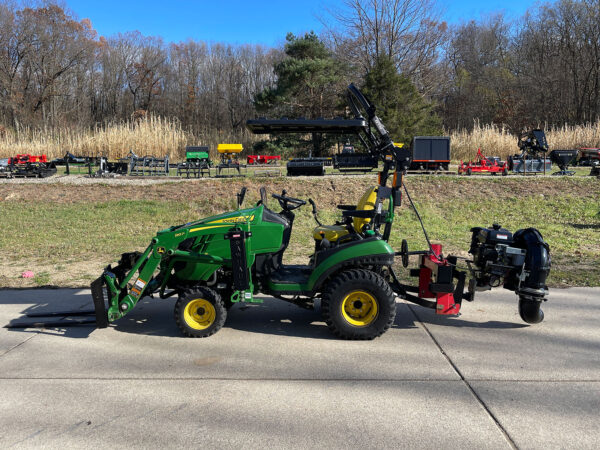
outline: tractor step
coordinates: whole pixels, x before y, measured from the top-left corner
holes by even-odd
[[[273,284],[300,284],[307,283],[311,273],[311,269],[309,266],[301,265],[282,265],[279,269],[272,273],[270,279]]]

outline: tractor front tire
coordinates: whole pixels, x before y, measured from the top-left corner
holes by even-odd
[[[391,327],[394,321],[396,312],[395,297],[388,283],[379,275],[369,270],[345,270],[330,280],[322,295],[321,302],[322,316],[330,330],[338,337],[349,340],[370,340],[380,336]]]
[[[206,287],[197,287],[184,291],[175,304],[174,314],[176,323],[184,335],[188,337],[207,337],[212,335],[222,328],[226,320],[227,312],[223,302],[218,293],[211,289]]]

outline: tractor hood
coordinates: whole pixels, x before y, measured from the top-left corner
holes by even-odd
[[[248,223],[255,224],[259,222],[262,217],[263,210],[263,206],[262,206],[238,210],[217,215],[173,227],[160,231],[158,234],[166,233],[181,229],[192,228],[211,228],[217,225],[221,225],[243,223]]]
[[[245,209],[224,213],[197,221],[194,225],[208,224],[222,224],[229,223],[233,224],[238,223],[255,223],[259,221],[262,216],[263,208],[262,206]]]

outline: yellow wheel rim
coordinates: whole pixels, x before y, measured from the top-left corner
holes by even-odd
[[[364,291],[357,290],[350,293],[344,298],[341,306],[342,314],[346,321],[352,325],[359,327],[369,326],[378,316],[378,303],[374,296]]]
[[[209,328],[214,323],[216,316],[216,312],[212,303],[204,299],[196,299],[191,301],[185,306],[184,313],[184,319],[187,325],[196,330],[203,330]]]

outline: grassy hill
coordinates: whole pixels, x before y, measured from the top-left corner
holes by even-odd
[[[339,203],[354,203],[374,180],[373,176],[340,176],[336,177],[285,179],[205,179],[183,182],[161,182],[149,185],[145,180],[87,180],[81,183],[48,182],[0,183],[0,253],[0,287],[20,287],[41,285],[84,286],[99,275],[103,267],[117,259],[121,252],[144,248],[157,230],[232,209],[236,192],[245,184],[249,189],[245,204],[256,202],[259,197],[258,188],[263,184],[271,194],[286,189],[290,195],[302,198],[312,197],[317,204],[322,223],[333,223],[339,215],[335,207]],[[407,178],[406,184],[423,218],[431,238],[444,244],[444,252],[467,256],[471,227],[499,223],[512,231],[526,227],[537,227],[551,246],[552,260],[551,285],[556,286],[600,286],[600,182],[595,178],[526,177],[528,178],[416,176]],[[290,263],[305,263],[313,248],[311,230],[316,225],[306,205],[298,211],[291,242],[284,261]],[[396,219],[390,244],[399,249],[401,239],[406,238],[411,249],[425,249],[425,242],[414,214],[405,199]],[[34,279],[21,279],[21,272],[31,269],[35,274]],[[278,211],[276,200],[270,200],[270,207]]]

